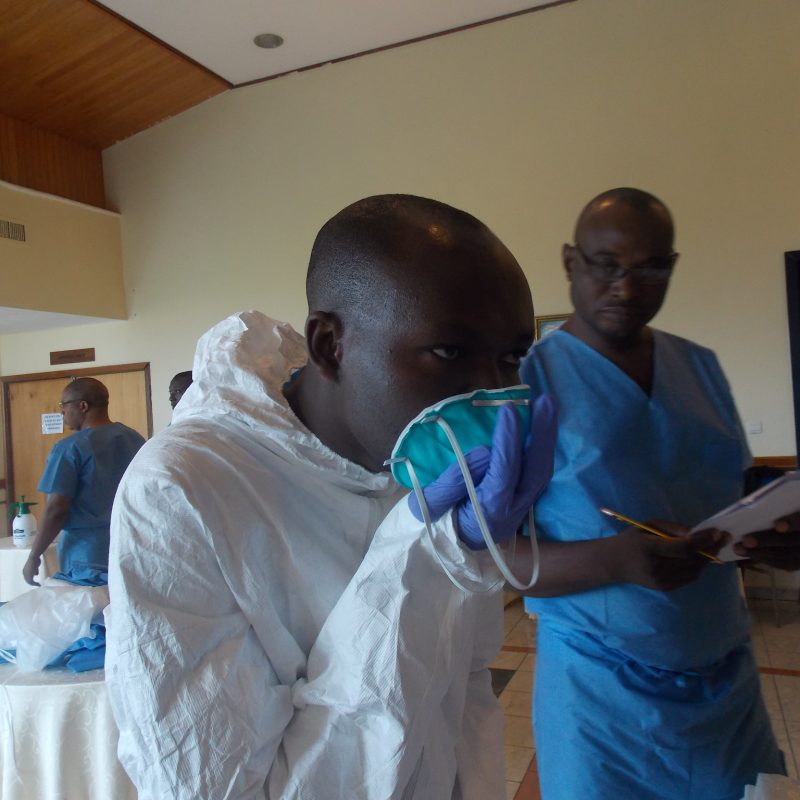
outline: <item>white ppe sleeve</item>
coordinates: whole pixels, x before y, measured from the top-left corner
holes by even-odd
[[[503,739],[504,718],[502,710],[493,692],[490,673],[484,658],[478,658],[473,664],[473,670],[469,675],[461,735],[456,744],[456,756],[458,768],[457,790],[453,796],[453,800],[484,800],[491,797],[502,797],[505,790],[505,777]],[[490,654],[484,652],[489,658],[489,664],[496,656],[498,647]],[[499,622],[499,630],[502,637],[502,622]]]
[[[128,481],[118,494],[113,511],[110,580],[112,624],[108,632],[106,676],[114,714],[120,729],[119,758],[139,791],[139,800],[246,800],[263,797],[263,787],[284,731],[293,713],[290,687],[278,685],[273,669],[243,613],[239,609],[219,567],[211,538],[199,516],[197,499],[173,484]]]
[[[293,692],[298,712],[287,729],[269,782],[269,798],[288,800],[329,800],[334,797],[356,800],[442,800],[452,797],[476,798],[501,797],[504,791],[502,747],[502,712],[491,691],[487,663],[494,657],[502,639],[502,596],[499,588],[488,595],[467,595],[452,584],[433,555],[422,524],[413,519],[403,499],[382,523],[362,564],[329,617],[309,655],[308,683]],[[449,567],[466,581],[498,581],[498,572],[487,563],[488,554],[466,551],[456,544],[448,551]],[[455,537],[449,514],[439,525],[439,534]],[[495,631],[482,634],[482,628],[495,624]],[[483,635],[483,653],[474,649]],[[497,642],[489,655],[489,640]],[[498,613],[480,613],[488,607]],[[474,789],[463,784],[475,780]]]
[[[433,556],[427,539],[402,500],[379,528],[360,567],[332,610],[309,654],[307,676],[290,686],[278,685],[276,673],[222,573],[209,527],[221,523],[197,512],[202,499],[166,481],[126,482],[122,487],[114,507],[110,585],[113,622],[108,634],[107,677],[113,709],[120,729],[119,757],[139,791],[139,800],[248,800],[266,797],[270,800],[400,800],[443,800],[449,797],[480,797],[463,791],[466,780],[503,790],[502,757],[498,760],[497,701],[489,695],[483,648],[476,643],[483,628],[494,623],[502,636],[501,614],[487,618],[481,609],[503,605],[499,589],[477,599],[455,588]],[[443,548],[451,570],[469,582],[499,582],[486,553],[474,554],[457,544]],[[455,541],[449,514],[437,529]]]

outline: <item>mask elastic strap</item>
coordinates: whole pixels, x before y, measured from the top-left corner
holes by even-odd
[[[533,508],[531,507],[528,515],[532,565],[531,576],[527,584],[520,582],[513,574],[488,528],[465,457],[452,429],[444,419],[437,417],[436,421],[445,433],[457,458],[478,523],[486,545],[497,567],[507,582],[516,589],[520,591],[525,591],[531,588],[538,580],[539,572],[539,556],[535,530]],[[516,536],[511,539],[511,552],[512,564],[515,552],[514,547]]]
[[[503,581],[497,581],[487,588],[470,588],[461,583],[450,570],[441,556],[435,543],[432,530],[432,522],[427,503],[425,499],[423,489],[417,477],[416,472],[410,460],[405,459],[405,462],[422,514],[426,532],[432,549],[437,560],[450,581],[459,589],[468,594],[479,594],[494,590]]]

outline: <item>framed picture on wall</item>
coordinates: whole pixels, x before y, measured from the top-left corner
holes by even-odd
[[[568,318],[570,314],[559,314],[555,315],[535,316],[535,337],[537,341],[560,327]]]

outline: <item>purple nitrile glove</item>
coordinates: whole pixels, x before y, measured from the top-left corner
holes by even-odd
[[[522,447],[521,420],[511,404],[500,407],[491,448],[477,447],[465,455],[481,508],[494,541],[500,543],[514,535],[550,479],[552,472],[557,429],[557,410],[555,402],[549,395],[541,395],[531,409],[531,428]],[[486,546],[459,467],[457,463],[447,468],[440,477],[423,490],[432,520],[436,520],[452,507],[457,507],[457,527],[459,536],[471,549],[482,549]],[[423,519],[416,496],[413,492],[409,497],[409,509],[419,521]]]
[[[431,519],[434,523],[450,509],[468,497],[466,485],[458,462],[454,462],[444,470],[438,478],[426,487],[423,491]],[[489,466],[491,455],[491,448],[484,446],[478,446],[465,453],[465,459],[474,484],[477,486],[483,479]],[[423,522],[423,518],[416,492],[411,492],[408,497],[409,508],[416,519]]]

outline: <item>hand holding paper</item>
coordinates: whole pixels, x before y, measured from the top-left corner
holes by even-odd
[[[735,546],[734,550],[737,555],[746,558],[783,570],[800,570],[800,509],[778,520],[772,529],[746,535],[739,544]]]
[[[747,558],[781,569],[791,570],[800,569],[800,472],[796,471],[787,474],[711,517],[695,527],[693,531],[714,527],[730,533],[733,540],[717,555],[722,561],[729,561]]]

